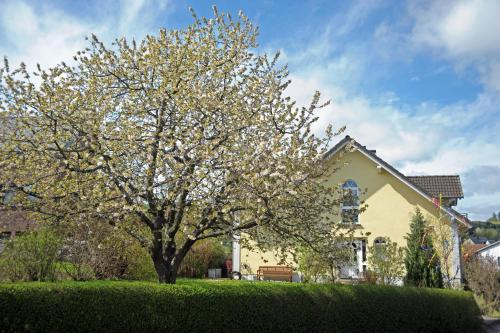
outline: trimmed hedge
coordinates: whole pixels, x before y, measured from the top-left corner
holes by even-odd
[[[471,293],[451,290],[407,288],[364,285],[353,286],[339,285],[296,284],[263,282],[256,283],[239,281],[224,282],[211,281],[182,281],[176,285],[161,285],[143,282],[106,282],[28,283],[0,284],[0,332],[7,332],[174,332],[205,332],[212,331],[245,332],[474,332],[481,331],[479,312]]]

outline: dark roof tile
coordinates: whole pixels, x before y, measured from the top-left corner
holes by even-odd
[[[420,187],[437,199],[441,194],[443,198],[463,198],[463,192],[459,175],[431,175],[429,176],[407,176],[406,178],[416,185]]]

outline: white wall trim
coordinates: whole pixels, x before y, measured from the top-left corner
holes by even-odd
[[[241,273],[241,253],[240,236],[239,234],[235,234],[233,235],[232,246],[232,258],[233,272],[237,272]]]

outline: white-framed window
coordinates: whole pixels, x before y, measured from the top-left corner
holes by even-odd
[[[351,242],[347,242],[341,245],[352,251],[351,257],[349,261],[344,263],[338,267],[339,269],[339,276],[343,279],[360,278],[366,270],[366,241],[363,239],[356,239]]]
[[[342,223],[359,223],[359,188],[357,184],[354,180],[347,180],[342,186],[343,197],[342,208]]]
[[[387,241],[385,237],[377,237],[376,239],[375,237],[373,244],[374,244],[373,251],[374,251],[373,255],[379,258],[384,260],[386,259],[384,255],[383,246],[387,245]]]

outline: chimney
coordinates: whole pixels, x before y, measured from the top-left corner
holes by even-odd
[[[363,148],[364,149],[370,153],[372,154],[376,154],[376,150],[369,149],[368,150],[366,146],[362,146]]]

